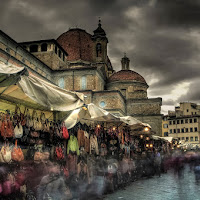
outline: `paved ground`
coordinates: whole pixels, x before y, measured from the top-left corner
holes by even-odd
[[[166,174],[162,174],[162,176],[160,177],[155,177],[148,179],[139,180],[132,183],[131,185],[127,186],[125,190],[119,190],[116,192],[112,194],[106,196],[105,200],[120,200],[118,199],[127,200],[200,200],[200,183],[195,182],[195,177],[193,172],[190,172],[189,168],[187,166],[184,171],[184,176],[180,179],[176,177],[173,173],[173,171],[170,171]]]

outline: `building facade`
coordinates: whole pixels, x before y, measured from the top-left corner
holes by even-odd
[[[162,123],[162,137],[168,137],[169,135],[169,126],[168,115],[164,115],[166,116],[163,116]]]
[[[78,28],[68,30],[68,31],[62,34],[56,39],[32,41],[18,43],[1,31],[0,34],[0,61],[11,64],[15,64],[26,67],[33,72],[64,89],[68,90],[81,92],[85,94],[85,104],[93,103],[114,114],[120,116],[130,115],[144,122],[148,123],[152,126],[152,130],[161,136],[162,128],[162,117],[161,113],[162,98],[148,98],[147,91],[149,86],[141,75],[130,69],[130,59],[125,55],[121,60],[121,70],[117,72],[114,70],[107,52],[108,44],[108,39],[105,32],[102,27],[100,20],[98,26],[92,35],[83,30]]]
[[[168,136],[171,136],[183,141],[184,142],[194,144],[199,144],[200,128],[200,105],[194,104],[196,103],[185,102],[181,102],[179,107],[175,107],[175,111],[169,111],[167,116],[164,117],[167,118],[168,126]]]

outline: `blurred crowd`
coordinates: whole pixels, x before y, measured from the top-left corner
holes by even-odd
[[[136,154],[131,156],[131,158],[125,155],[117,159],[111,157],[107,158],[100,156],[91,156],[86,158],[82,156],[79,156],[77,164],[76,170],[69,172],[66,163],[52,162],[49,161],[37,163],[37,162],[25,161],[19,164],[1,164],[0,169],[0,199],[31,200],[36,199],[38,200],[57,199],[77,199],[81,200],[90,199],[102,199],[104,194],[110,193],[119,188],[122,188],[134,181],[143,178],[155,176],[159,176],[163,173],[167,173],[168,169],[173,169],[175,175],[179,178],[185,174],[183,172],[186,165],[189,165],[190,170],[194,172],[197,181],[200,181],[200,153],[191,151],[182,153],[181,151],[177,150],[169,154],[165,154],[156,149],[151,152],[142,152],[140,155]]]

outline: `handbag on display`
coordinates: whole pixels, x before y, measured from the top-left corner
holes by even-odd
[[[22,126],[25,126],[26,124],[26,112],[27,108],[26,107],[23,114],[21,111],[20,116],[20,121]]]
[[[21,138],[23,135],[23,128],[20,122],[15,126],[14,131],[14,137],[17,138]]]
[[[49,132],[50,130],[50,125],[48,119],[46,119],[43,125],[43,131],[45,132]]]
[[[26,117],[25,115],[26,119],[26,126],[30,128],[33,127],[33,118],[31,117],[29,109],[26,109]]]
[[[24,126],[23,127],[23,135],[21,139],[22,142],[27,142],[28,136],[30,132],[29,127],[26,126],[28,125]]]
[[[69,134],[66,126],[65,125],[64,121],[61,126],[61,130],[62,136],[64,139],[68,139],[69,138]]]
[[[13,149],[11,154],[12,158],[12,160],[16,161],[20,161],[24,160],[24,155],[20,147],[17,146],[17,139],[15,142],[15,145]]]
[[[57,161],[58,160],[63,160],[64,159],[64,155],[62,147],[56,147],[55,152]]]
[[[33,120],[33,126],[34,130],[38,131],[42,130],[42,125],[41,121],[37,115],[37,113],[34,109],[33,114],[33,118],[32,116]]]
[[[5,138],[9,137],[13,137],[14,133],[14,129],[12,123],[10,119],[10,115],[7,114],[6,117],[5,115],[1,125],[1,131],[0,129],[1,133],[1,136]]]
[[[46,120],[45,113],[42,112],[40,118],[41,126],[41,130],[44,131],[44,125]]]
[[[31,137],[37,138],[40,137],[40,133],[36,131],[31,131],[30,133]]]
[[[13,122],[15,126],[20,120],[21,111],[19,106],[16,105],[14,114],[13,115]]]
[[[54,132],[55,136],[60,137],[58,138],[62,138],[62,134],[60,129],[60,125],[57,123],[55,123],[54,126]]]
[[[7,146],[6,142],[2,147],[0,153],[0,162],[7,163],[9,163],[11,160],[12,159],[11,154],[11,150],[9,146],[8,144]]]

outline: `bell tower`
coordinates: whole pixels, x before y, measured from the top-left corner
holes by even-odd
[[[93,50],[94,60],[98,62],[106,62],[107,60],[107,47],[108,39],[107,39],[105,31],[102,28],[101,21],[99,18],[98,28],[92,32],[94,32],[94,33],[92,37],[92,38],[94,42],[94,48]]]
[[[130,69],[129,65],[130,61],[128,57],[126,57],[126,53],[124,53],[124,57],[121,59],[122,69],[123,70],[130,70]]]

